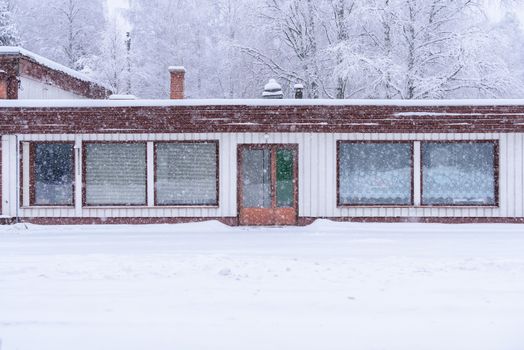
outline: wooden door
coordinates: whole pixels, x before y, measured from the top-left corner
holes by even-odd
[[[238,191],[239,220],[241,225],[293,225],[297,224],[298,208],[298,172],[297,161],[298,149],[297,145],[239,145],[239,158]]]

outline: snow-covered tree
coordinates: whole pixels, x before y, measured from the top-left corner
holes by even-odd
[[[134,94],[143,97],[167,97],[169,81],[168,65],[184,65],[187,70],[186,96],[191,97],[253,97],[257,88],[260,95],[263,86],[262,79],[253,61],[243,56],[238,48],[238,44],[252,40],[258,36],[251,13],[256,6],[255,0],[206,0],[198,1],[182,0],[174,2],[169,0],[131,0],[129,20],[132,26],[132,73]]]
[[[17,11],[17,21],[21,36],[21,42],[24,47],[78,70],[95,70],[94,63],[99,55],[102,41],[102,33],[106,27],[105,4],[105,0],[92,0],[88,1],[78,0],[50,0],[46,1],[36,0],[12,0],[16,3]]]
[[[262,10],[261,17],[262,18],[261,27],[266,31],[271,43],[276,44],[272,47],[247,45],[242,50],[263,65],[278,78],[287,81],[291,86],[295,83],[303,83],[306,88],[306,96],[312,98],[320,98],[322,85],[320,70],[320,37],[318,33],[320,8],[319,2],[312,0],[267,0]]]
[[[103,34],[103,41],[100,50],[100,55],[96,59],[96,69],[93,73],[94,77],[101,81],[105,82],[115,94],[128,94],[130,93],[128,64],[128,53],[127,44],[129,39],[123,31],[117,27],[115,23],[110,22]]]
[[[366,5],[361,7],[359,16],[363,21],[362,29],[335,47],[336,54],[342,56],[343,60],[337,64],[336,71],[356,83],[354,95],[375,98],[423,99],[430,98],[463,97],[488,97],[507,96],[514,87],[510,83],[511,75],[503,57],[501,57],[492,33],[486,30],[486,20],[481,7],[470,0],[369,0]]]
[[[184,65],[187,69],[187,97],[217,97],[224,98],[259,97],[266,82],[272,77],[281,82],[286,97],[292,96],[292,85],[302,83],[305,87],[304,96],[312,98],[392,98],[412,99],[437,98],[521,97],[524,77],[524,49],[521,44],[522,24],[516,17],[518,0],[499,0],[497,16],[489,15],[486,8],[471,0],[168,0],[131,0],[127,15],[131,30],[131,52],[126,52],[125,33],[104,14],[105,0],[0,0],[0,4],[8,4],[0,19],[0,28],[19,28],[21,45],[42,55],[77,69],[90,72],[110,85],[118,92],[130,92],[140,97],[167,98],[169,86],[168,65]],[[14,20],[16,25],[1,26]]]
[[[7,0],[0,0],[0,46],[16,46],[20,44],[20,40],[16,24],[13,18],[12,14],[12,10],[11,3]]]

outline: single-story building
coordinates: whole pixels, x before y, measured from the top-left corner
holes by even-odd
[[[469,222],[493,222],[524,223],[524,100],[452,100],[428,101],[258,99],[250,100],[183,100],[183,69],[172,68],[171,100],[0,100],[1,160],[1,214],[10,220],[38,223],[170,223],[215,219],[231,225],[304,225],[320,217],[343,221],[464,223]]]

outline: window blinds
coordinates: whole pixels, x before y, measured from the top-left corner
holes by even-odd
[[[217,143],[158,143],[156,146],[157,157],[156,178],[156,192],[157,204],[162,205],[214,205],[218,204],[217,191]]]
[[[86,145],[86,204],[91,205],[146,205],[146,145],[141,143],[93,143]]]

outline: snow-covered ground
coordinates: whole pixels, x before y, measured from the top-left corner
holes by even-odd
[[[338,224],[320,221],[309,227],[277,229],[259,228],[230,228],[215,222],[189,225],[61,227],[20,226],[0,227],[0,349],[106,350],[123,349],[207,349],[248,350],[326,349],[465,350],[524,350],[524,226],[511,225]]]

